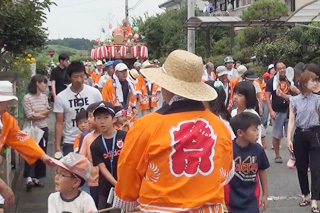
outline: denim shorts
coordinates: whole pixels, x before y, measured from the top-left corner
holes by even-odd
[[[273,138],[279,139],[283,138],[283,131],[287,132],[288,120],[288,116],[287,112],[276,112],[276,119],[272,121],[274,122],[272,123],[273,129],[273,133],[272,131]]]

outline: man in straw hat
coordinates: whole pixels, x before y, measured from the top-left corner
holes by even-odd
[[[52,163],[51,159],[45,153],[35,141],[35,140],[25,133],[21,131],[19,127],[16,122],[14,117],[8,113],[9,107],[12,100],[19,100],[14,94],[12,84],[8,81],[0,81],[0,132],[1,130],[0,139],[0,153],[4,146],[10,146],[21,154],[26,161],[30,165],[34,163],[39,159],[43,160],[44,162],[49,164]],[[14,203],[14,195],[10,188],[0,179],[0,206],[4,204],[6,207]],[[3,197],[5,201],[3,202]]]
[[[162,88],[162,94],[167,104],[156,112],[151,113],[136,121],[128,134],[118,162],[118,180],[115,191],[114,207],[129,210],[135,210],[139,204],[139,209],[143,211],[162,212],[180,212],[185,211],[222,212],[222,205],[224,201],[224,186],[233,175],[232,158],[232,143],[229,132],[220,119],[202,106],[202,101],[214,100],[217,96],[215,90],[208,85],[202,82],[203,67],[201,58],[189,52],[182,50],[172,51],[162,67],[141,69],[141,73]]]

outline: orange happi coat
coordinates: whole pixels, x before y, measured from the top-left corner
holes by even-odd
[[[139,110],[147,110],[152,108],[156,108],[158,105],[159,97],[161,90],[161,88],[157,85],[154,83],[152,83],[151,90],[150,92],[143,76],[139,76],[138,81],[136,85],[136,92],[139,97],[138,101],[139,105],[138,103]]]
[[[45,154],[43,150],[40,147],[35,141],[35,140],[25,133],[21,131],[14,118],[14,117],[7,112],[6,112],[1,116],[1,120],[3,124],[3,127],[1,131],[0,142],[0,151],[2,150],[5,145],[9,146],[18,151],[27,162],[28,164],[32,164],[41,157]]]
[[[125,210],[132,210],[138,205],[143,212],[147,211],[158,212],[222,212],[222,208],[224,200],[224,184],[228,182],[233,173],[233,165],[232,142],[228,130],[218,117],[213,114],[208,110],[201,110],[162,114],[155,112],[147,115],[136,121],[128,133],[118,163],[118,180],[115,191],[115,198],[114,205]]]

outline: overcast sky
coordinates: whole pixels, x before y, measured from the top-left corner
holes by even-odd
[[[76,38],[82,38],[95,39],[99,38],[103,39],[112,34],[109,28],[109,22],[113,28],[125,18],[125,14],[124,10],[125,6],[125,0],[53,0],[58,6],[51,6],[51,11],[47,13],[47,21],[44,27],[48,28],[49,39],[62,39],[67,37]],[[168,0],[128,0],[130,8],[135,7],[131,10],[129,10],[129,17],[135,17],[142,16],[146,12],[151,16],[164,11],[157,6],[160,4]],[[102,32],[102,27],[105,31],[105,33]]]

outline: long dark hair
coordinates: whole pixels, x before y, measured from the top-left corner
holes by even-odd
[[[32,94],[36,94],[37,92],[37,82],[40,83],[44,82],[45,83],[47,84],[48,80],[46,76],[39,74],[37,74],[33,76],[30,81],[28,87],[28,93]]]
[[[225,101],[226,97],[225,90],[224,92],[223,86],[215,86],[215,81],[206,81],[205,83],[207,84],[216,90],[218,97],[214,100],[207,103],[209,103],[210,111],[219,116],[225,120],[229,122],[231,118],[231,116],[225,105]]]
[[[258,113],[259,111],[258,106],[258,102],[256,96],[256,91],[254,86],[252,82],[248,81],[242,81],[238,83],[237,83],[235,87],[233,92],[234,94],[237,93],[245,96],[246,102],[246,108],[249,109],[255,109]]]

